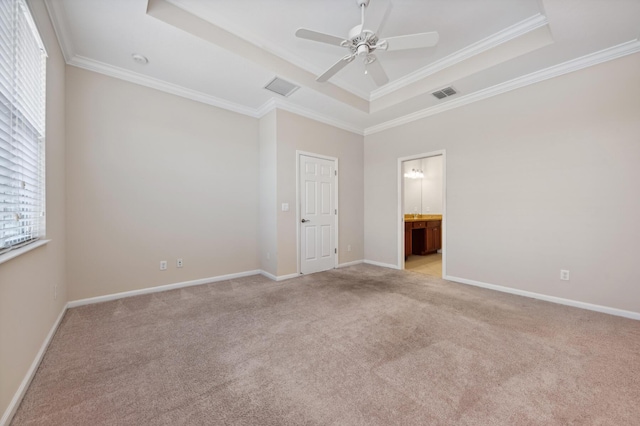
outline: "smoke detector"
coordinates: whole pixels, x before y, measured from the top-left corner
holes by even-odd
[[[133,53],[131,56],[134,61],[139,64],[144,65],[148,64],[149,61],[148,60],[145,56],[137,53]]]

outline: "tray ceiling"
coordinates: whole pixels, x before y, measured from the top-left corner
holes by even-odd
[[[357,59],[324,84],[314,79],[346,54],[344,48],[298,39],[294,34],[297,28],[303,27],[346,38],[348,30],[359,23],[360,12],[355,0],[45,0],[68,63],[246,114],[258,117],[276,106],[353,131],[366,134],[607,60],[640,51],[640,0],[394,0],[382,36],[386,37],[438,30],[440,40],[436,47],[376,54],[391,80],[388,84],[378,88],[365,73],[364,65]],[[300,86],[290,97],[284,98],[262,88],[276,76]],[[376,29],[391,0],[371,0],[366,17],[367,26]],[[439,100],[430,93],[451,85],[459,94]],[[144,55],[150,62],[142,65],[131,58],[134,53]]]

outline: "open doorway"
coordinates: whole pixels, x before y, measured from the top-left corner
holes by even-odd
[[[445,212],[445,151],[440,151],[399,159],[399,213],[401,225],[399,231],[399,267],[432,276],[441,277],[445,276],[445,240],[444,236]]]

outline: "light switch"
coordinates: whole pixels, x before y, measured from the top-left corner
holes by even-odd
[[[289,204],[287,203],[282,203],[282,211],[289,211]]]

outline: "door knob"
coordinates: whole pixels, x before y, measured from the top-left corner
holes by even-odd
[[[303,223],[310,222],[310,220],[304,219],[302,219],[301,222]]]

